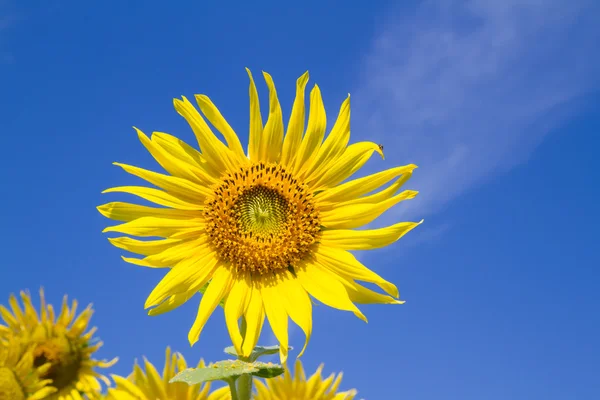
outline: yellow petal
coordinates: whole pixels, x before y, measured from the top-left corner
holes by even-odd
[[[370,142],[358,142],[347,147],[343,154],[327,165],[327,168],[321,168],[312,175],[310,180],[306,179],[306,183],[311,185],[315,191],[319,190],[323,190],[336,185],[348,178],[361,168],[368,160],[374,152],[378,152],[383,159],[383,153],[377,144]]]
[[[174,219],[150,217],[143,217],[135,220],[118,225],[105,228],[102,232],[117,232],[135,236],[147,237],[154,236],[167,237],[176,232],[194,227],[201,227],[204,223],[204,219],[199,218],[195,219],[182,220]]]
[[[226,171],[235,171],[244,161],[239,158],[214,135],[202,117],[186,97],[182,97],[182,100],[174,99],[174,104],[175,108],[180,115],[184,117],[194,132],[204,157],[209,165],[216,171],[222,173]]]
[[[189,257],[202,257],[211,252],[211,248],[207,243],[208,239],[208,235],[204,235],[195,240],[183,241],[175,245],[170,247],[159,253],[147,256],[143,259],[124,258],[125,261],[138,265],[155,268],[166,267],[170,267]]]
[[[79,390],[75,388],[74,388],[69,392],[70,398],[70,400],[84,400],[82,396],[81,395]],[[67,396],[68,399],[69,397],[69,396]]]
[[[332,400],[353,400],[357,394],[357,391],[353,389],[348,391],[339,393],[334,396]]]
[[[263,131],[263,126],[258,95],[256,87],[250,70],[247,67],[246,70],[250,80],[249,88],[250,108],[249,138],[248,151],[248,157],[253,161],[260,161],[260,149]]]
[[[264,71],[263,74],[269,90],[269,116],[261,137],[260,140],[258,160],[266,162],[278,162],[281,156],[283,136],[283,121],[281,107],[279,103],[275,86],[271,76]]]
[[[143,398],[144,394],[139,388],[139,387],[132,382],[125,378],[115,375],[111,375],[117,386],[125,388],[129,392],[139,397],[139,398]],[[121,397],[115,396],[116,400],[120,400]],[[118,395],[123,395],[123,393],[119,391]],[[131,397],[126,397],[127,399],[131,399]]]
[[[174,158],[179,160],[187,165],[192,175],[196,177],[199,183],[209,186],[215,183],[218,176],[218,171],[211,169],[208,163],[201,153],[175,136],[161,132],[153,132],[151,139],[153,144],[168,154],[170,158]]]
[[[384,247],[398,240],[411,230],[423,222],[401,222],[391,226],[383,228],[370,230],[351,230],[341,229],[325,230],[321,233],[321,237],[320,241],[323,246],[332,247],[348,250],[369,250]]]
[[[19,324],[10,311],[5,307],[1,305],[0,306],[0,315],[6,324],[11,327],[19,327]]]
[[[206,233],[204,224],[195,227],[189,228],[173,233],[169,238],[183,240],[194,239]]]
[[[246,321],[246,334],[245,334],[242,346],[242,350],[244,357],[248,357],[257,344],[264,322],[265,315],[264,312],[263,302],[260,290],[256,287],[256,283],[253,283],[250,296],[249,302],[244,314]]]
[[[341,204],[335,208],[321,212],[321,221],[322,225],[329,229],[353,229],[368,224],[374,220],[387,210],[396,204],[402,201],[414,198],[419,193],[415,191],[406,190],[393,197],[379,203],[369,204],[353,204],[345,205]]]
[[[151,240],[145,241],[134,239],[127,237],[119,237],[117,238],[108,238],[109,242],[116,247],[130,252],[146,256],[162,252],[183,240],[178,239],[171,239]]]
[[[177,353],[173,354],[172,355],[170,346],[167,346],[165,352],[165,363],[163,368],[163,372],[162,374],[164,378],[167,378],[167,376],[171,375],[175,372],[174,369],[175,360],[177,359]]]
[[[301,284],[308,293],[322,303],[336,309],[354,312],[356,316],[366,322],[366,318],[362,313],[351,301],[346,290],[343,285],[334,274],[314,261],[311,260],[306,262],[305,266],[296,269],[296,274]]]
[[[142,131],[135,127],[139,139],[145,147],[159,164],[171,175],[187,179],[201,183],[194,172],[195,169],[199,169],[195,165],[185,161],[181,158],[176,157],[172,157],[169,151],[167,151],[145,135]]]
[[[349,279],[362,281],[376,284],[393,297],[398,297],[398,290],[395,285],[385,280],[377,274],[363,265],[349,252],[345,250],[319,245],[317,249],[313,254],[314,259],[320,266],[324,267],[336,275]]]
[[[390,296],[375,292],[355,282],[345,281],[341,281],[344,285],[352,302],[360,304],[404,304],[405,301],[398,300]]]
[[[380,191],[367,196],[365,196],[338,204],[332,208],[339,206],[343,206],[361,204],[371,204],[380,203],[393,197],[411,176],[413,172],[408,172],[404,174],[392,184],[386,188]],[[326,209],[328,207],[323,207]]]
[[[345,150],[350,137],[350,94],[342,104],[336,121],[330,133],[323,143],[318,152],[306,174],[309,180],[318,170],[327,170],[329,164],[334,162]]]
[[[306,349],[312,333],[312,304],[306,291],[299,282],[289,271],[285,271],[281,284],[277,286],[278,294],[281,302],[284,307],[286,312],[295,323],[301,328],[305,335],[305,343],[298,357],[301,357]]]
[[[254,382],[256,388],[257,394],[257,398],[270,399],[274,397],[272,393],[266,385],[261,381],[257,379]],[[267,384],[269,383],[269,380],[266,380]]]
[[[320,384],[315,387],[314,394],[310,397],[313,398],[322,398],[333,382],[335,375],[336,374],[331,374],[328,378],[324,379]]]
[[[63,299],[60,313],[57,319],[57,325],[67,326],[69,324],[70,320],[69,314],[68,299],[67,295],[63,295]],[[12,299],[12,297],[9,301],[9,303]]]
[[[216,106],[212,102],[208,96],[202,95],[196,95],[195,97],[201,111],[217,130],[222,133],[231,151],[233,151],[241,160],[246,158],[240,141],[236,133],[222,115]]]
[[[198,201],[197,205],[184,201],[165,192],[157,189],[147,187],[135,186],[121,186],[107,189],[101,193],[105,193],[120,192],[134,195],[154,203],[168,207],[184,210],[203,210],[203,201]]]
[[[40,311],[41,321],[45,323],[48,319],[47,308],[46,304],[44,291],[43,287],[40,287],[39,291],[40,301]]]
[[[56,392],[57,390],[55,387],[47,386],[42,389],[38,390],[35,394],[29,397],[28,400],[42,400],[47,398],[52,394]],[[40,386],[44,384],[51,384],[52,380],[41,380],[40,382]]]
[[[201,212],[195,211],[180,210],[167,208],[157,208],[122,202],[111,202],[98,207],[97,208],[100,213],[104,216],[111,219],[125,222],[134,220],[143,217],[163,217],[171,219],[189,219],[203,216]]]
[[[290,370],[290,368],[286,365],[284,369],[283,378],[285,385],[289,385],[290,389],[292,388],[294,383]],[[295,368],[300,364],[300,360],[297,358],[295,361]]]
[[[243,314],[249,300],[249,297],[251,293],[251,279],[249,274],[239,274],[234,280],[231,291],[227,297],[224,309],[226,323],[233,344],[238,355],[242,355],[242,348],[243,338],[240,332],[239,325],[239,319]]]
[[[39,317],[36,309],[33,305],[31,301],[31,296],[29,292],[30,291],[20,291],[20,296],[23,303],[24,309],[24,313],[27,317],[28,320],[39,320]]]
[[[330,391],[330,393],[337,393],[343,377],[343,373],[340,372],[335,379],[335,380],[331,386]]]
[[[373,174],[357,179],[346,182],[342,184],[323,191],[317,194],[315,198],[319,203],[319,208],[326,207],[351,200],[357,199],[379,188],[397,177],[406,175],[411,173],[417,166],[413,164],[404,166],[396,167]]]
[[[186,302],[198,292],[194,290],[195,291],[189,291],[172,295],[160,304],[153,308],[148,311],[148,315],[153,316],[159,315],[171,311],[180,306]]]
[[[174,294],[183,293],[192,290],[198,290],[212,277],[213,273],[217,267],[216,253],[210,253],[203,257],[188,259],[179,263],[168,272],[150,294],[145,303],[145,309],[158,305],[168,297]]]
[[[311,162],[316,156],[318,150],[322,143],[326,127],[326,115],[319,87],[315,85],[310,94],[310,108],[308,122],[306,132],[299,147],[297,156],[294,165],[294,171],[298,176],[302,176],[303,172],[312,165]]]
[[[138,382],[146,382],[145,375],[142,370],[137,363],[137,358],[135,361],[133,376],[134,376],[134,380]]]
[[[301,362],[297,358],[294,368],[294,376],[296,381],[306,381],[306,375]]]
[[[320,364],[315,373],[310,377],[306,383],[306,389],[305,389],[309,396],[309,398],[313,398],[315,397],[311,395],[315,393],[316,389],[317,391],[318,386],[322,381],[322,375],[321,375],[323,367],[323,364]]]
[[[232,281],[232,275],[228,267],[222,265],[216,269],[206,291],[203,295],[201,300],[196,319],[188,334],[188,339],[191,345],[197,342],[204,326],[210,316],[230,289]]]
[[[147,382],[150,390],[158,396],[158,398],[162,398],[167,399],[167,394],[165,390],[165,386],[162,384],[162,380],[155,367],[148,360],[144,358],[144,364],[147,378]]]
[[[229,387],[228,386],[224,386],[224,387],[218,389],[214,391],[208,395],[207,400],[231,400],[231,396]]]
[[[263,281],[260,289],[264,307],[267,318],[275,336],[279,340],[281,364],[286,362],[288,351],[288,316],[280,298],[277,286],[281,284],[281,278],[278,277],[268,281],[269,282]]]
[[[308,70],[302,76],[297,79],[296,86],[296,94],[287,128],[286,134],[284,139],[281,160],[281,164],[285,166],[292,166],[302,141],[302,137],[304,132],[305,118],[305,88],[309,78]]]
[[[211,196],[213,192],[208,187],[199,185],[186,179],[162,174],[125,164],[115,162],[114,165],[119,166],[129,173],[143,179],[152,184],[166,191],[175,196],[192,203],[200,200],[204,200],[207,196]]]

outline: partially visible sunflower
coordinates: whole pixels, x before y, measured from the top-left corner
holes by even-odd
[[[56,318],[53,306],[45,302],[44,292],[40,288],[40,315],[36,310],[28,293],[21,292],[20,296],[24,305],[24,311],[19,305],[16,297],[12,294],[9,299],[10,310],[0,304],[0,314],[6,326],[0,331],[0,335],[13,334],[22,338],[25,343],[32,345],[33,362],[35,366],[40,366],[49,362],[49,368],[42,374],[43,378],[51,380],[56,392],[48,396],[48,400],[79,400],[84,396],[92,398],[98,397],[101,389],[100,380],[109,385],[110,381],[104,376],[95,371],[95,367],[106,368],[111,366],[117,361],[117,357],[111,361],[101,361],[93,359],[92,355],[102,346],[102,342],[93,339],[96,328],[92,328],[87,332],[89,322],[93,312],[91,304],[77,316],[77,301],[73,300],[71,306],[68,305],[67,296],[64,297],[61,312]]]
[[[256,387],[256,395],[252,398],[255,400],[353,400],[358,392],[354,389],[342,392],[338,392],[343,374],[332,374],[323,380],[322,374],[323,364],[321,364],[313,375],[307,379],[301,362],[296,360],[293,376],[286,367],[284,374],[274,378],[266,379],[266,385],[261,379],[254,379],[254,383]],[[222,391],[219,400],[231,400],[231,396],[228,391]]]
[[[34,366],[34,361],[33,350],[31,346],[26,346],[20,338],[13,336],[6,339],[0,339],[0,400],[36,400],[45,399],[57,389],[49,386],[50,380],[40,378],[45,375],[50,367],[49,364],[38,366]]]
[[[213,393],[209,395],[210,383],[203,385],[198,384],[194,385],[190,385],[181,382],[169,383],[169,380],[175,376],[178,372],[188,368],[185,358],[179,353],[171,353],[171,349],[167,347],[166,351],[165,362],[162,375],[158,373],[157,369],[148,360],[144,359],[144,367],[145,371],[136,363],[131,374],[127,378],[116,375],[111,375],[117,387],[108,389],[106,400],[221,400],[224,392],[223,390]],[[200,360],[197,367],[204,367],[204,361]]]
[[[267,379],[265,385],[261,380],[255,379],[257,394],[253,400],[353,400],[358,392],[354,389],[343,392],[337,392],[342,379],[343,373],[335,374],[333,373],[324,380],[321,375],[323,367],[322,363],[313,375],[307,379],[301,362],[296,360],[293,377],[287,368],[283,375],[271,379]]]
[[[287,359],[289,318],[301,327],[306,337],[303,353],[312,333],[312,305],[310,296],[331,307],[351,312],[366,321],[356,303],[402,304],[397,287],[365,267],[348,251],[374,249],[390,245],[420,223],[402,222],[381,229],[354,230],[370,223],[391,207],[416,196],[416,191],[400,189],[416,167],[412,164],[393,168],[362,178],[346,181],[366,163],[374,152],[383,156],[382,146],[372,142],[359,142],[348,146],[350,135],[350,98],[344,101],[329,135],[325,137],[326,115],[320,91],[316,84],[310,95],[310,115],[305,129],[305,88],[308,81],[308,72],[297,79],[295,100],[285,135],[281,108],[271,75],[264,73],[269,92],[269,118],[263,126],[257,91],[249,70],[250,114],[249,143],[247,154],[232,128],[207,96],[196,94],[196,100],[204,116],[224,137],[226,144],[216,136],[202,116],[186,98],[174,100],[175,109],[190,125],[199,144],[201,153],[175,137],[155,131],[150,138],[136,128],[140,141],[169,175],[154,172],[121,163],[115,165],[159,188],[128,186],[112,188],[104,191],[128,193],[162,206],[158,208],[114,201],[97,208],[104,216],[125,223],[103,230],[142,237],[160,237],[164,239],[144,241],[125,237],[108,239],[117,247],[146,257],[141,259],[124,257],[125,261],[146,267],[170,269],[146,300],[145,307],[154,315],[170,311],[186,302],[209,281],[187,339],[193,344],[197,341],[209,317],[223,299],[226,324],[236,351],[247,358],[256,344],[266,316],[279,343],[281,361]],[[386,294],[378,293],[360,285],[359,281],[377,284]],[[242,316],[248,327],[243,338],[238,324]]]

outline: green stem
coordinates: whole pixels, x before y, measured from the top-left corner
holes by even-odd
[[[238,379],[238,387],[237,387],[239,395],[238,400],[250,400],[252,396],[252,391],[253,387],[252,382],[252,375],[248,374],[243,374]]]
[[[253,387],[252,382],[252,374],[243,374],[238,379],[238,385],[237,387],[239,394],[238,400],[250,400],[252,396],[252,391]],[[245,318],[242,317],[240,325],[240,332],[242,337],[246,337],[246,331],[247,327]],[[249,361],[246,357],[238,356],[238,359],[245,361]]]
[[[231,395],[231,399],[234,400],[239,400],[239,399],[236,388],[235,380],[231,379],[228,379],[227,381],[229,385]]]

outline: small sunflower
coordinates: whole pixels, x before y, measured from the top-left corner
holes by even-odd
[[[266,384],[259,380],[255,379],[257,394],[254,398],[256,400],[353,400],[357,393],[354,389],[348,391],[342,392],[337,391],[341,382],[343,374],[332,374],[324,380],[322,377],[323,364],[320,365],[315,373],[307,380],[301,362],[297,359],[294,370],[294,377],[286,368],[284,375],[274,378],[266,380]]]
[[[98,378],[108,385],[110,381],[104,376],[95,371],[94,367],[105,368],[112,366],[117,360],[116,358],[109,362],[92,359],[92,355],[102,346],[102,342],[92,339],[97,328],[92,328],[86,333],[93,312],[91,304],[77,316],[77,301],[73,300],[70,308],[65,295],[60,313],[56,318],[53,306],[45,303],[44,291],[40,290],[41,307],[39,316],[32,303],[30,295],[24,292],[19,293],[24,305],[24,310],[21,309],[15,296],[11,294],[9,301],[12,311],[0,305],[0,314],[6,325],[4,329],[0,330],[0,334],[11,333],[22,338],[27,343],[32,345],[33,362],[36,367],[49,363],[49,368],[42,374],[43,378],[51,380],[56,392],[48,396],[48,400],[79,400],[85,395],[93,398],[98,396],[101,388]]]
[[[130,376],[126,378],[116,375],[111,375],[116,384],[116,388],[108,388],[107,400],[218,400],[223,398],[223,390],[214,393],[209,395],[210,383],[203,385],[198,384],[194,385],[190,385],[181,382],[169,383],[170,379],[174,377],[177,373],[188,368],[185,358],[179,353],[172,353],[168,347],[166,350],[165,363],[161,376],[152,363],[145,359],[144,360],[145,373],[136,363]],[[196,367],[204,367],[205,363],[201,360]]]
[[[166,133],[154,132],[150,138],[136,128],[139,139],[168,175],[116,162],[125,171],[158,187],[128,186],[111,188],[105,191],[131,194],[164,207],[151,207],[115,201],[98,207],[103,216],[125,223],[103,230],[141,237],[160,237],[164,239],[147,241],[124,237],[109,239],[116,247],[145,256],[141,259],[124,257],[125,261],[146,267],[171,269],[148,297],[145,306],[152,316],[169,311],[186,302],[209,281],[187,339],[194,345],[209,317],[223,299],[226,324],[237,353],[247,357],[256,344],[266,316],[279,343],[282,363],[288,356],[288,317],[302,328],[306,337],[303,354],[312,332],[312,297],[333,308],[349,311],[367,321],[355,304],[374,303],[401,304],[397,288],[360,263],[349,251],[374,249],[391,244],[420,223],[401,222],[382,229],[354,230],[371,222],[396,203],[416,197],[417,191],[399,189],[408,180],[416,165],[400,166],[361,178],[347,181],[375,152],[383,156],[382,146],[369,141],[348,145],[350,133],[350,98],[344,101],[330,133],[325,138],[326,116],[320,91],[316,84],[310,95],[310,113],[305,130],[305,90],[308,72],[297,79],[296,96],[285,136],[282,112],[271,75],[264,73],[269,92],[269,118],[263,126],[257,91],[249,70],[250,120],[248,154],[244,151],[236,134],[207,95],[196,95],[196,101],[205,117],[224,136],[225,144],[216,136],[199,112],[186,98],[174,100],[175,109],[190,124],[202,152]],[[360,285],[358,281],[375,284],[388,294],[378,293]],[[246,335],[242,337],[238,323],[242,316],[246,322]]]
[[[49,386],[50,380],[40,378],[45,375],[50,367],[49,364],[38,366],[34,365],[33,347],[27,347],[19,338],[14,336],[7,339],[0,339],[0,400],[36,400],[45,399],[57,389]]]

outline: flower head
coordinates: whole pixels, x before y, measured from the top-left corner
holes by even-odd
[[[163,174],[120,163],[115,165],[157,187],[133,186],[114,187],[105,191],[129,193],[162,207],[151,207],[121,202],[108,203],[97,208],[105,216],[125,223],[106,228],[104,232],[115,232],[141,237],[159,237],[163,239],[146,241],[125,237],[109,238],[116,247],[145,256],[141,258],[123,257],[126,262],[153,268],[170,268],[163,279],[150,294],[145,305],[155,315],[174,309],[188,300],[209,282],[188,337],[191,344],[195,343],[209,317],[222,300],[229,334],[239,355],[248,356],[256,344],[266,317],[280,344],[282,362],[288,357],[288,317],[302,328],[306,336],[305,349],[312,332],[312,305],[310,296],[331,307],[351,312],[367,321],[355,304],[366,303],[401,304],[397,288],[360,263],[349,251],[374,249],[391,244],[416,226],[417,222],[401,222],[382,229],[354,230],[371,222],[395,204],[414,197],[418,192],[399,189],[410,177],[416,165],[400,166],[361,178],[347,181],[376,152],[383,157],[382,146],[371,142],[348,143],[350,135],[350,98],[344,101],[329,135],[325,136],[326,116],[319,88],[315,85],[310,94],[310,113],[305,127],[305,90],[309,73],[299,77],[289,123],[285,130],[281,109],[271,75],[263,73],[269,89],[269,117],[263,126],[257,91],[250,71],[250,129],[247,155],[235,132],[207,96],[197,95],[196,100],[202,113],[223,136],[224,142],[215,135],[203,117],[187,99],[174,100],[175,109],[192,127],[200,148],[200,152],[175,137],[156,131],[149,137],[137,129],[141,142],[168,174]],[[359,281],[377,284],[386,294],[375,292],[361,285]],[[241,334],[238,323],[241,316],[247,321],[245,336]]]
[[[97,328],[93,328],[86,332],[93,311],[90,305],[77,316],[77,300],[74,299],[70,307],[65,295],[60,313],[56,318],[52,304],[46,304],[43,290],[40,290],[41,307],[39,316],[32,303],[30,295],[24,292],[19,293],[25,308],[21,309],[15,296],[11,295],[9,299],[10,309],[0,305],[0,314],[6,325],[0,331],[2,336],[14,335],[19,337],[32,348],[33,363],[36,367],[47,364],[48,368],[41,374],[42,378],[50,380],[56,391],[46,399],[75,400],[81,399],[83,395],[90,397],[97,397],[102,389],[98,380],[110,384],[107,378],[94,370],[95,367],[104,368],[112,366],[117,360],[116,358],[109,362],[92,359],[93,354],[103,345],[92,338]]]
[[[295,365],[294,377],[287,368],[282,376],[270,379],[266,379],[265,383],[255,378],[257,394],[253,399],[258,400],[353,400],[357,393],[354,389],[343,392],[337,392],[342,379],[342,373],[337,374],[332,374],[328,377],[324,379],[322,375],[323,364],[320,365],[315,373],[307,379],[301,363],[298,359]]]
[[[181,382],[169,383],[170,379],[180,372],[188,368],[185,358],[179,353],[172,353],[168,347],[166,350],[165,363],[162,374],[159,373],[152,363],[144,358],[144,365],[145,371],[136,363],[132,372],[128,378],[115,375],[111,375],[116,384],[116,388],[109,388],[107,398],[107,400],[153,400],[157,399],[164,400],[218,400],[220,395],[209,395],[210,383],[203,385],[198,384],[194,385],[190,385]],[[197,368],[204,367],[204,363],[201,359],[197,366]]]
[[[49,385],[50,380],[41,378],[49,369],[51,365],[47,364],[38,366],[34,365],[33,347],[25,345],[16,335],[5,339],[0,339],[0,400],[37,400],[44,399],[57,390]]]

